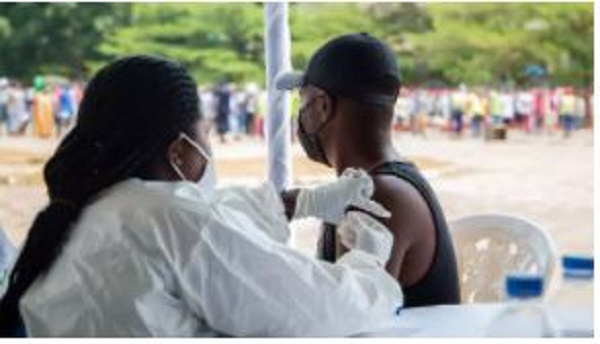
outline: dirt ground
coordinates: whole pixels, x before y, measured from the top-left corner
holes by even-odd
[[[560,137],[536,136],[511,131],[507,141],[486,142],[472,138],[450,139],[439,133],[431,133],[425,138],[403,133],[395,135],[394,142],[398,150],[420,166],[438,194],[448,219],[483,212],[497,212],[515,214],[529,219],[545,228],[555,241],[559,251],[589,252],[593,251],[593,132],[582,130],[566,141]],[[14,138],[0,137],[0,225],[16,245],[20,244],[24,239],[35,214],[47,201],[41,175],[43,164],[55,148],[57,140],[46,141],[30,138]],[[244,139],[223,144],[214,143],[213,149],[217,158],[217,173],[220,185],[241,184],[255,185],[266,178],[266,145],[258,139]],[[308,161],[297,143],[292,146],[295,185],[305,185],[333,178],[332,171]],[[309,253],[313,250],[317,230],[303,227],[316,227],[314,221],[305,221],[292,227],[296,232],[296,245]]]

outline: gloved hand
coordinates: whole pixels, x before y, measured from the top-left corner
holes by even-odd
[[[301,218],[311,216],[319,218],[328,223],[337,224],[341,221],[347,208],[353,206],[364,210],[380,217],[390,217],[389,212],[379,204],[370,199],[374,191],[373,183],[371,178],[365,171],[349,168],[344,171],[340,177],[335,181],[312,188],[301,189],[297,197],[294,218]]]
[[[380,266],[384,266],[390,257],[393,243],[393,237],[390,231],[386,227],[369,215],[359,211],[349,211],[345,217],[337,228],[337,233],[343,245],[351,249],[356,249],[375,256],[377,262]]]

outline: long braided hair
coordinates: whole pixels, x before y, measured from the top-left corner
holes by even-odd
[[[193,137],[193,126],[201,117],[196,84],[183,67],[175,62],[154,56],[132,56],[117,60],[103,68],[96,74],[87,87],[79,109],[77,122],[74,128],[63,140],[44,168],[44,177],[50,201],[46,207],[38,213],[28,234],[26,241],[10,275],[8,288],[0,303],[0,336],[12,336],[23,324],[19,311],[20,300],[38,276],[46,273],[60,254],[82,210],[91,199],[101,191],[121,181],[134,177],[145,179],[153,179],[152,167],[158,159],[164,158],[167,147],[182,131]]]

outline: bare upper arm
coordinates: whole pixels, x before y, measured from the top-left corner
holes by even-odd
[[[376,175],[373,179],[375,186],[374,200],[380,203],[392,213],[392,217],[384,222],[394,236],[394,242],[391,255],[387,265],[387,270],[400,281],[403,286],[410,286],[419,281],[426,273],[433,259],[435,251],[435,229],[432,215],[428,205],[416,188],[406,181],[394,176]]]

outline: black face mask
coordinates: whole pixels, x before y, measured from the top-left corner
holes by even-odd
[[[316,162],[332,167],[327,158],[319,136],[319,134],[325,127],[330,121],[333,117],[333,115],[329,117],[326,121],[322,123],[318,129],[314,132],[308,133],[304,127],[301,119],[304,111],[301,110],[297,120],[298,120],[298,136],[300,143],[308,157],[310,159]],[[306,109],[310,107],[312,103],[316,97],[304,108]]]

